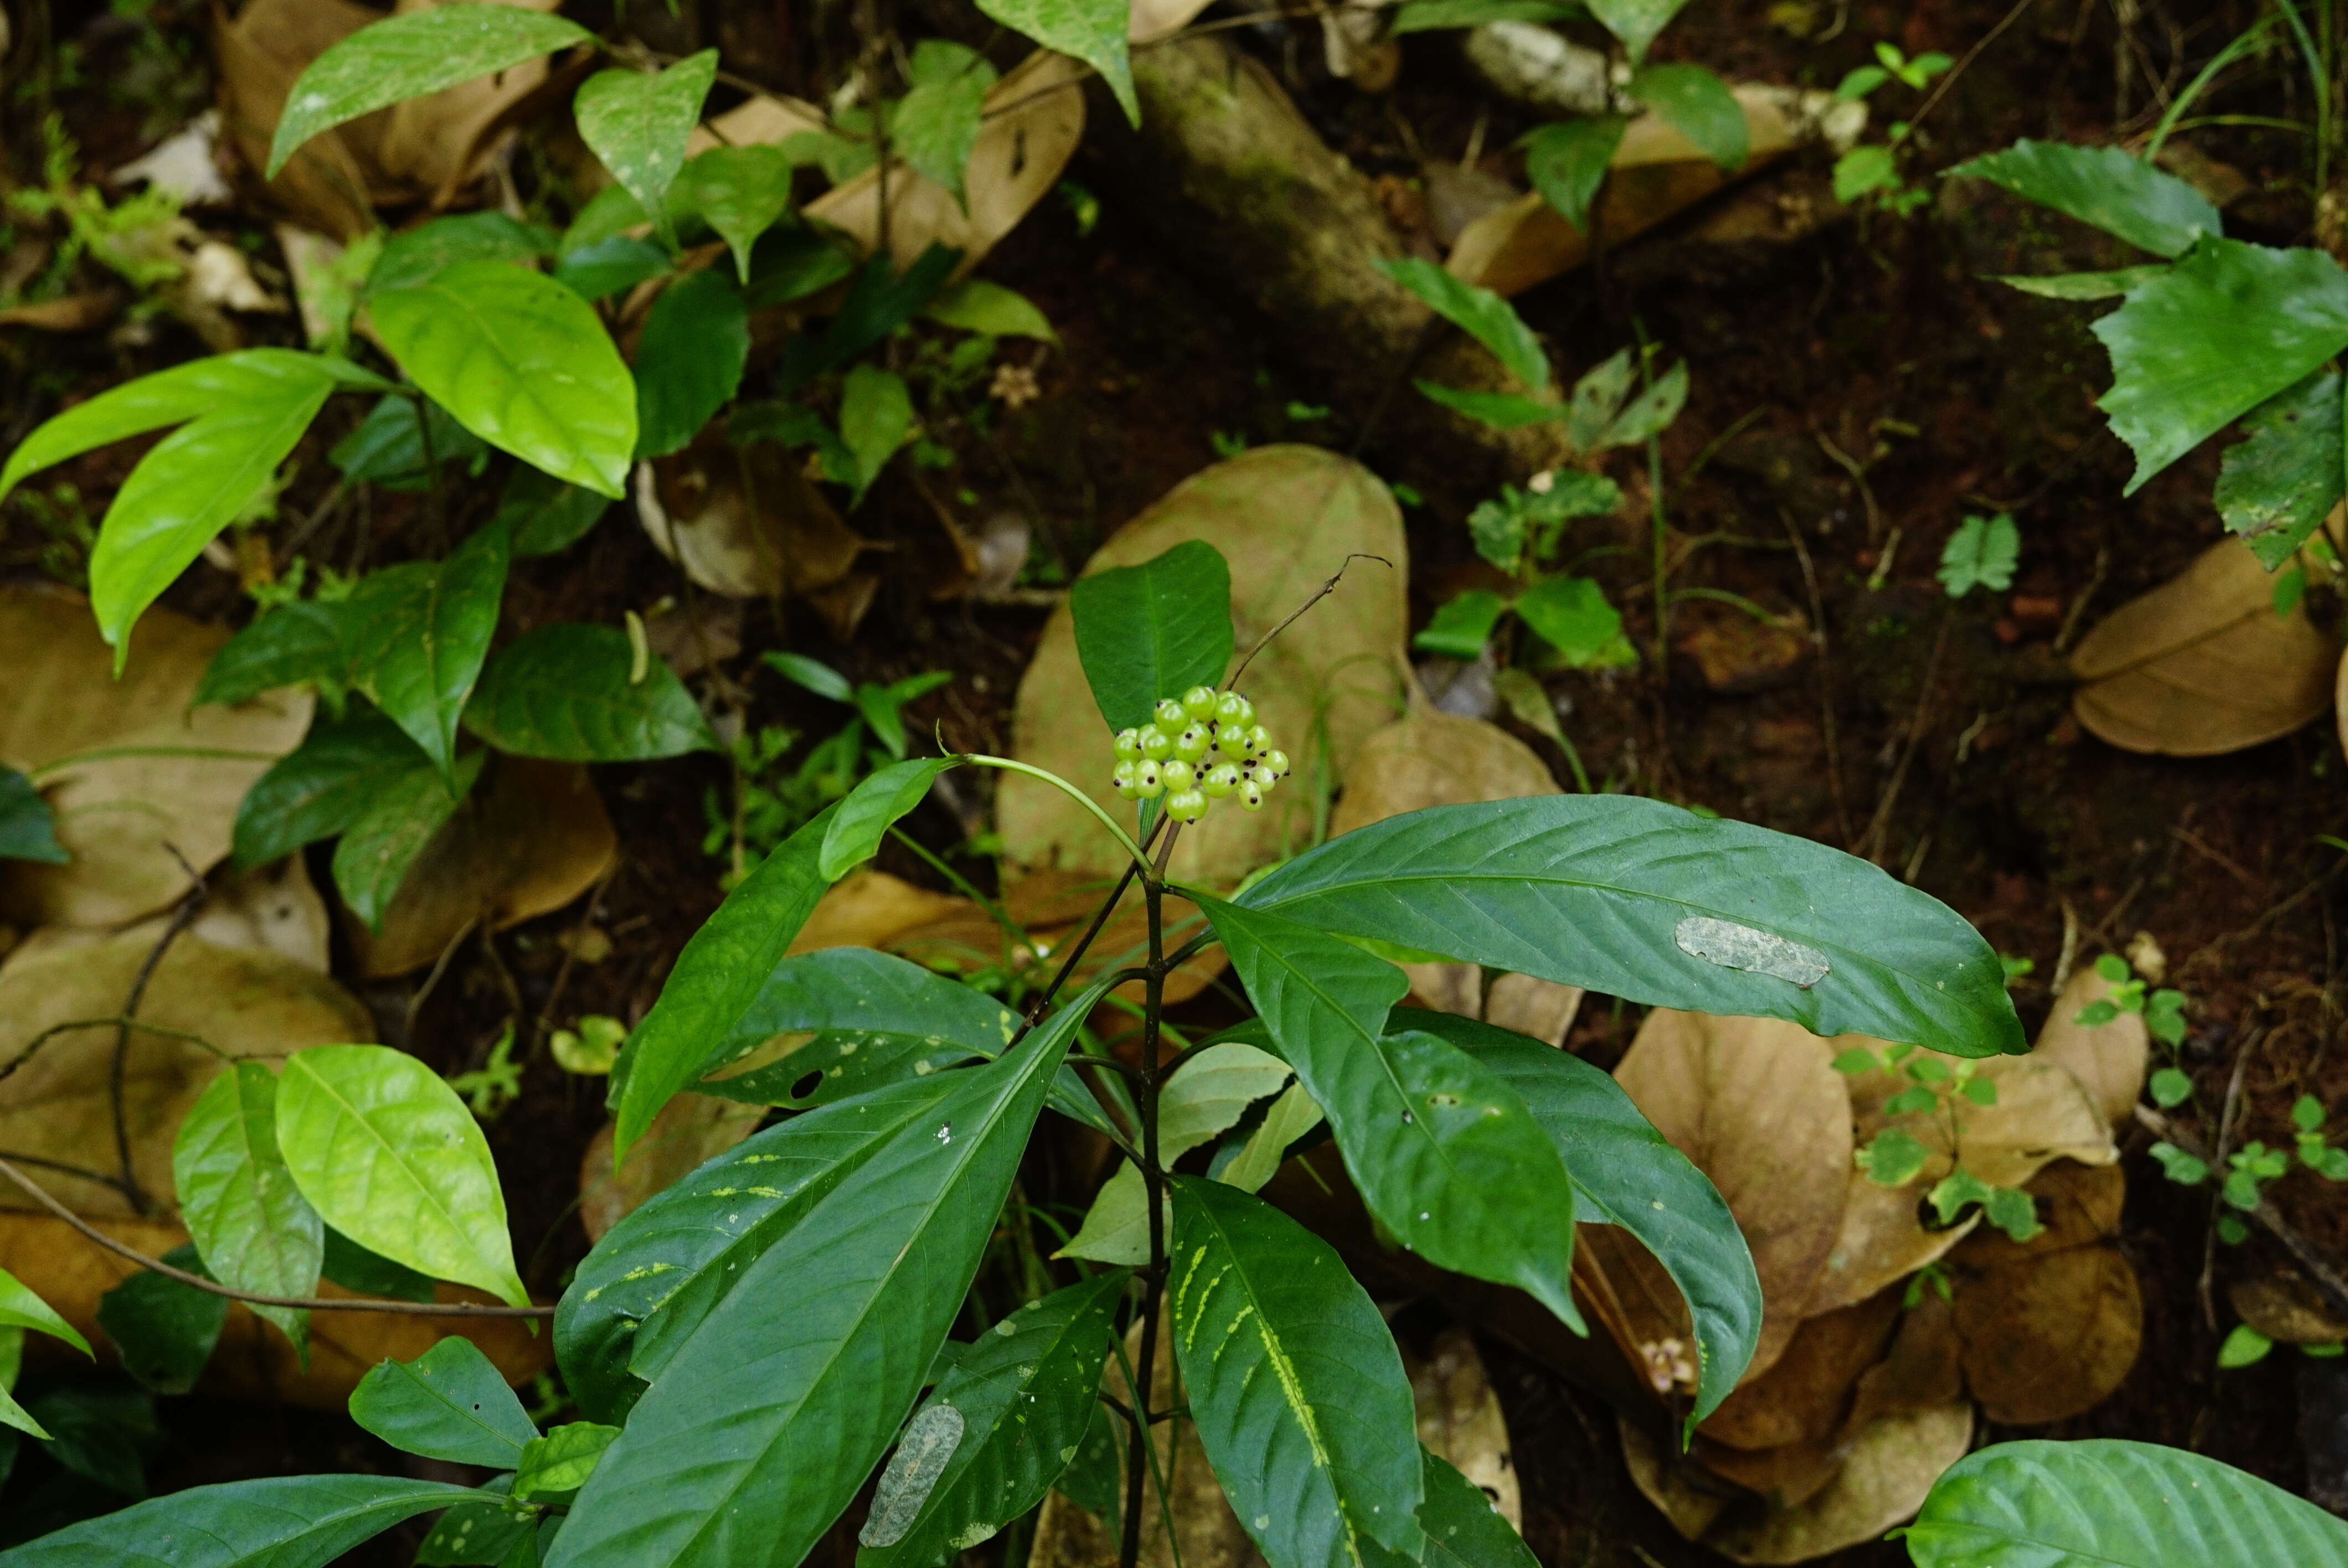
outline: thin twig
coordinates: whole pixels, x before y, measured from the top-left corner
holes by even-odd
[[[79,1030],[128,1026],[145,1031],[197,1044],[224,1061],[233,1060],[229,1053],[199,1034],[116,1014],[98,1018],[70,1020],[49,1026],[36,1035],[17,1055],[0,1066],[0,1081],[6,1079],[33,1058],[51,1039]]]
[[[127,1060],[133,1023],[149,983],[171,945],[200,914],[207,893],[201,880],[177,850],[166,845],[193,882],[136,975],[123,1006],[109,1068],[108,1092],[113,1134],[126,1196],[135,1212],[142,1215],[149,1212],[149,1203],[138,1182],[132,1159],[126,1109]]]
[[[2210,1220],[2205,1230],[2205,1254],[2197,1288],[2207,1327],[2213,1335],[2218,1327],[2214,1301],[2213,1285],[2216,1235],[2220,1205],[2224,1198],[2223,1170],[2230,1152],[2232,1126],[2240,1105],[2242,1085],[2248,1064],[2264,1035],[2263,1029],[2253,1029],[2247,1034],[2238,1050],[2218,1123],[2215,1153],[2207,1164],[2215,1181],[2210,1201]]]
[[[2034,0],[2017,0],[2016,4],[2000,22],[1973,46],[1941,80],[1909,121],[1910,132],[1925,118],[1981,54],[2028,10]]]
[[[149,1270],[205,1292],[249,1304],[307,1310],[376,1311],[404,1315],[448,1317],[551,1318],[553,1307],[518,1307],[466,1303],[440,1304],[359,1297],[337,1298],[284,1296],[240,1290],[174,1266],[137,1251],[88,1223],[5,1159],[0,1159],[0,1174],[12,1181],[50,1212],[95,1244]]]
[[[1336,588],[1353,559],[1374,559],[1393,569],[1395,562],[1369,552],[1353,552],[1346,556],[1336,572],[1301,605],[1260,638],[1225,683],[1225,691],[1236,690],[1240,678],[1265,646]]]
[[[1812,641],[1818,663],[1825,754],[1839,838],[1845,843],[1852,842],[1838,751],[1829,651],[1823,601],[1811,557],[1796,524],[1783,507],[1778,512],[1796,552],[1806,584],[1813,618]]]
[[[1873,813],[1863,846],[1858,851],[1862,857],[1879,864],[1882,843],[1896,802],[1929,719],[1931,695],[1952,615],[1944,613],[1921,682],[1918,699],[1900,756]]]

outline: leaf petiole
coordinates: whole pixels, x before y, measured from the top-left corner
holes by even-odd
[[[1145,880],[1157,881],[1145,853],[1097,801],[1073,784],[1050,771],[1013,759],[980,753],[965,753],[962,760],[974,765],[993,767],[1034,777],[1062,791],[1093,815],[1113,835],[1139,869]]]

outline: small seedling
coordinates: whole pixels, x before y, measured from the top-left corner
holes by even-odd
[[[493,1122],[506,1107],[520,1094],[521,1063],[512,1061],[516,1028],[510,1020],[493,1045],[482,1067],[450,1077],[448,1086],[466,1100],[475,1117],[485,1122]]]
[[[1962,599],[1977,587],[2002,593],[2012,586],[2020,549],[2020,533],[2011,516],[2002,512],[1988,519],[1968,514],[1944,547],[1937,576],[1952,599]]]
[[[1968,1206],[1978,1204],[1988,1221],[2017,1242],[2026,1242],[2043,1230],[2027,1191],[1988,1184],[1965,1168],[1962,1162],[1962,1103],[1985,1109],[1999,1102],[1995,1081],[1978,1075],[1978,1061],[1916,1054],[1913,1046],[1894,1045],[1879,1050],[1854,1047],[1835,1057],[1834,1070],[1853,1077],[1899,1071],[1909,1081],[1882,1103],[1885,1117],[1933,1115],[1952,1153],[1950,1171],[1925,1194],[1942,1226],[1955,1223]],[[1921,1177],[1940,1152],[1903,1128],[1885,1127],[1854,1154],[1854,1163],[1873,1183],[1891,1189],[1905,1186]]]
[[[2321,1101],[2312,1094],[2302,1094],[2293,1104],[2291,1114],[2296,1130],[2297,1153],[2302,1164],[2333,1183],[2348,1181],[2348,1151],[2330,1143],[2326,1138],[2326,1115]]]
[[[577,1030],[555,1030],[549,1037],[549,1045],[555,1061],[565,1071],[584,1076],[606,1076],[611,1072],[627,1032],[627,1026],[618,1019],[602,1015],[583,1015],[578,1021]]]
[[[2133,975],[2128,961],[2116,954],[2104,954],[2096,960],[2096,973],[2114,988],[2110,995],[2088,1004],[2074,1016],[2074,1022],[2084,1027],[2100,1027],[2125,1014],[2141,1014],[2149,1035],[2173,1054],[2185,1039],[2185,993],[2169,988],[2147,991],[2145,980]],[[2147,1085],[2156,1103],[2165,1109],[2183,1103],[2192,1092],[2190,1077],[2172,1063],[2151,1072]]]

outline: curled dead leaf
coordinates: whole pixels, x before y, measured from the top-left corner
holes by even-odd
[[[1940,1475],[1969,1451],[1974,1419],[1972,1407],[1962,1402],[1879,1419],[1852,1435],[1844,1451],[1841,1466],[1825,1486],[1795,1508],[1763,1512],[1750,1506],[1723,1517],[1704,1537],[1706,1543],[1739,1563],[1773,1565],[1802,1563],[1879,1536],[1913,1515]]]
[[[761,440],[736,449],[720,426],[713,425],[683,451],[636,466],[634,490],[640,521],[654,546],[672,560],[681,559],[687,575],[699,586],[731,598],[747,599],[820,592],[844,579],[867,541],[851,529],[783,446]]]
[[[266,165],[270,143],[292,86],[310,62],[327,48],[380,16],[378,13],[350,0],[250,0],[231,21],[222,8],[213,11],[213,55],[218,73],[222,130],[242,164],[257,179]],[[383,170],[376,153],[390,121],[391,110],[378,110],[311,138],[268,185],[270,194],[303,225],[349,241],[375,228],[374,203],[402,194]]]
[[[1826,1442],[1841,1430],[1859,1378],[1882,1358],[1900,1318],[1900,1293],[1883,1290],[1865,1300],[1805,1319],[1776,1360],[1763,1375],[1744,1381],[1699,1429],[1703,1435],[1731,1448],[1750,1450]]]
[[[675,1096],[664,1106],[615,1172],[613,1157],[613,1126],[609,1122],[592,1138],[581,1163],[579,1215],[591,1242],[596,1242],[635,1208],[705,1163],[736,1145],[757,1130],[767,1108],[689,1092]]]
[[[2182,575],[2116,610],[2084,638],[2071,656],[2071,671],[2083,683],[2074,695],[2074,712],[2088,732],[2122,750],[2179,756],[2210,755],[2239,750],[2291,733],[2334,703],[2340,641],[2310,619],[2303,602],[2280,617],[2274,611],[2274,579],[2241,543],[2230,538],[2210,547]]]
[[[2060,1067],[2076,1080],[2109,1123],[2127,1122],[2144,1087],[2148,1059],[2148,1033],[2142,1012],[2120,1012],[2103,1025],[2080,1024],[2076,1017],[2088,1006],[2109,996],[2116,988],[2088,965],[2075,972],[2056,999],[2032,1051],[2032,1059]]]
[[[2311,1282],[2294,1269],[2281,1268],[2272,1273],[2232,1281],[2228,1290],[2230,1303],[2241,1320],[2273,1341],[2299,1345],[2330,1345],[2348,1341],[2348,1322],[2342,1319]]]

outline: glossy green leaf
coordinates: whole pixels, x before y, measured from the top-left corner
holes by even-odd
[[[1704,67],[1691,64],[1648,65],[1633,74],[1626,88],[1632,97],[1662,118],[1725,172],[1735,173],[1746,162],[1750,150],[1750,135],[1743,108],[1720,77]]]
[[[223,644],[207,665],[191,704],[244,702],[269,691],[305,682],[342,680],[349,665],[341,639],[341,606],[312,600],[295,600],[264,611]]]
[[[1416,1516],[1424,1490],[1410,1386],[1385,1320],[1332,1247],[1262,1201],[1220,1183],[1178,1175],[1172,1179],[1176,1229],[1169,1258],[1169,1319],[1176,1355],[1199,1437],[1236,1515],[1274,1568],[1343,1568],[1372,1559],[1375,1543],[1416,1561],[1426,1545]]]
[[[547,1501],[565,1497],[583,1486],[621,1430],[617,1427],[582,1421],[559,1426],[527,1444],[520,1459],[512,1486],[512,1495],[521,1501]]]
[[[233,1288],[270,1295],[309,1297],[316,1294],[324,1256],[324,1224],[295,1185],[276,1141],[276,1077],[260,1062],[238,1061],[218,1073],[190,1109],[174,1141],[172,1168],[181,1220],[212,1278]],[[309,1315],[301,1309],[254,1305],[251,1309],[284,1331],[306,1360]]]
[[[669,189],[684,162],[688,141],[718,68],[718,50],[702,50],[656,72],[617,67],[598,72],[580,87],[573,107],[579,135],[617,180],[648,213],[662,213]]]
[[[380,713],[363,710],[342,721],[318,728],[295,750],[274,764],[252,785],[240,805],[233,830],[233,858],[240,869],[268,864],[310,843],[342,833],[366,816],[386,789],[418,772],[438,777],[430,761],[399,726]]]
[[[1424,1500],[1417,1513],[1426,1539],[1426,1568],[1540,1568],[1539,1561],[1490,1497],[1443,1458],[1423,1450]]]
[[[349,1414],[359,1426],[404,1451],[433,1459],[497,1470],[514,1470],[526,1444],[537,1439],[539,1430],[494,1365],[469,1338],[452,1334],[406,1363],[387,1359],[368,1369],[349,1399]]]
[[[2281,567],[2315,531],[2343,494],[2342,377],[2336,371],[2323,370],[2260,405],[2242,420],[2250,438],[2226,450],[2213,497],[2228,530],[2240,536],[2270,571]]]
[[[2348,276],[2328,254],[2310,249],[2282,251],[2209,237],[2165,274],[2131,292],[2123,306],[2092,324],[2112,355],[2115,384],[2097,404],[2137,458],[2128,494],[2225,425],[2299,382],[2348,344]]]
[[[680,173],[672,206],[683,206],[696,213],[727,243],[736,265],[738,280],[746,286],[751,282],[753,249],[760,237],[790,210],[795,161],[780,147],[764,143],[713,149],[687,160]]]
[[[979,0],[979,8],[985,15],[1047,48],[1073,56],[1096,69],[1110,88],[1132,126],[1140,125],[1140,110],[1133,82],[1128,46],[1130,0]]]
[[[492,519],[441,562],[407,562],[368,574],[336,617],[354,682],[409,735],[445,774],[453,775],[459,718],[480,674],[498,620],[510,555],[507,526]]]
[[[2045,298],[2077,301],[2120,297],[2168,271],[2166,263],[2151,263],[2109,271],[2051,275],[1999,275],[1996,280],[2019,291]]]
[[[1379,261],[1380,270],[1488,349],[1509,372],[1532,392],[1543,391],[1550,383],[1548,356],[1512,304],[1494,292],[1459,280],[1437,263],[1417,257]]]
[[[388,236],[366,282],[366,292],[381,292],[424,284],[448,268],[463,261],[491,261],[528,264],[554,252],[557,236],[541,225],[524,222],[498,210],[486,210],[433,218]]]
[[[437,1520],[415,1555],[414,1568],[501,1568],[515,1553],[532,1551],[541,1522],[534,1513],[510,1509],[504,1496],[510,1485],[510,1478],[493,1479],[480,1492],[499,1494],[493,1498],[458,1502]]]
[[[1619,1225],[1648,1247],[1678,1286],[1690,1308],[1699,1361],[1695,1418],[1701,1420],[1733,1390],[1752,1357],[1761,1327],[1762,1303],[1756,1265],[1733,1215],[1711,1181],[1653,1126],[1609,1074],[1567,1052],[1502,1029],[1447,1014],[1398,1008],[1387,1027],[1420,1030],[1439,1036],[1473,1057],[1521,1100],[1560,1155],[1575,1186],[1580,1221]]]
[[[1288,919],[1198,896],[1279,1050],[1328,1119],[1348,1168],[1370,1211],[1401,1245],[1441,1267],[1524,1288],[1570,1327],[1581,1327],[1571,1289],[1572,1188],[1561,1158],[1522,1100],[1487,1070],[1440,1037],[1416,1029],[1387,1033],[1388,1012],[1409,987],[1400,968],[1341,938]]]
[[[428,764],[382,783],[371,795],[365,810],[345,828],[332,861],[332,878],[344,899],[370,930],[377,930],[410,866],[465,802],[489,754],[479,751],[458,760],[452,778]]]
[[[0,859],[15,859],[50,864],[67,864],[71,856],[56,838],[54,812],[26,774],[0,765]]]
[[[999,75],[976,51],[942,38],[924,38],[915,44],[909,64],[910,90],[890,114],[889,128],[891,150],[921,173],[962,200],[963,177],[981,127],[986,96]]]
[[[272,180],[295,150],[316,135],[359,116],[516,66],[554,50],[593,41],[592,35],[572,22],[522,7],[491,4],[453,4],[378,20],[339,40],[312,60],[290,90],[273,137],[265,174]]]
[[[94,1316],[99,1328],[113,1344],[124,1370],[140,1386],[157,1394],[180,1395],[191,1391],[214,1351],[228,1315],[229,1299],[143,1268],[130,1274],[101,1296]],[[205,1272],[193,1246],[182,1245],[167,1254],[162,1261],[189,1272]]]
[[[818,870],[819,853],[836,812],[835,805],[797,830],[731,892],[684,947],[652,1009],[636,1027],[624,1049],[625,1080],[615,1105],[614,1158],[622,1158],[669,1099],[700,1074],[702,1063],[716,1043],[727,1040],[752,1009],[829,882]]]
[[[1438,607],[1427,626],[1414,636],[1412,645],[1417,650],[1463,661],[1473,661],[1481,656],[1500,617],[1509,610],[1509,600],[1488,589],[1468,589]]]
[[[2093,148],[2023,138],[2005,149],[1979,157],[1947,170],[1943,178],[1979,177],[2021,198],[2052,208],[2156,254],[2174,258],[2185,254],[2199,238],[2222,234],[2219,211],[2192,186],[2118,147]]]
[[[33,1330],[59,1338],[79,1349],[87,1358],[93,1354],[88,1341],[69,1323],[12,1275],[0,1268],[0,1329]]]
[[[1686,0],[1588,0],[1589,14],[1623,44],[1633,64],[1643,59],[1653,38],[1686,4]]]
[[[651,241],[619,234],[565,254],[557,264],[552,274],[555,280],[592,302],[666,273],[674,264],[667,251]]]
[[[499,652],[484,672],[464,715],[464,726],[502,752],[573,762],[643,761],[718,748],[714,736],[693,697],[664,661],[649,659],[635,680],[636,655],[626,633],[618,628],[558,621],[526,633]]]
[[[2348,1563],[2348,1523],[2295,1495],[2220,1462],[2180,1450],[2115,1439],[2008,1441],[1970,1454],[1942,1474],[1904,1536],[1917,1568],[2180,1568],[2223,1563],[2291,1564],[2292,1568],[2341,1568]]]
[[[557,477],[615,497],[621,496],[636,442],[635,393],[630,374],[590,304],[553,278],[500,262],[478,261],[454,264],[420,285],[376,294],[369,305],[375,327],[384,344],[417,384],[479,437]]]
[[[1561,655],[1569,668],[1619,666],[1632,662],[1633,656],[1624,638],[1621,613],[1609,602],[1601,586],[1591,579],[1561,573],[1542,578],[1517,598],[1514,607],[1520,620]]]
[[[1025,337],[1053,343],[1058,341],[1044,313],[1025,296],[1013,290],[983,279],[971,277],[944,291],[922,313],[929,318],[953,328],[994,337]]]
[[[1995,951],[1952,909],[1865,862],[1804,839],[1635,797],[1566,795],[1426,808],[1358,829],[1300,856],[1239,896],[1235,902],[1324,929],[1573,984],[1643,1004],[1788,1019],[1818,1034],[1859,1033],[1974,1056],[2027,1049]]]
[[[297,1186],[327,1224],[376,1253],[434,1277],[472,1285],[518,1307],[529,1305],[528,1294],[516,1274],[503,1195],[485,1138],[462,1100],[430,1068],[406,1053],[378,1045],[331,1045],[297,1051],[287,1059],[277,1098],[280,1146]]]
[[[510,530],[511,554],[517,559],[553,554],[568,548],[590,531],[612,505],[611,498],[594,491],[561,481],[524,464],[517,464],[506,481],[494,520],[504,523]]]
[[[420,1302],[435,1301],[437,1294],[433,1281],[427,1276],[372,1252],[329,1225],[325,1226],[322,1272],[324,1278],[362,1296]]]
[[[883,1472],[860,1542],[858,1568],[941,1568],[1040,1503],[1090,1425],[1109,1345],[1113,1314],[1128,1276],[1113,1269],[1025,1305],[980,1335],[909,1423],[896,1457]]]
[[[648,314],[639,343],[634,368],[638,405],[638,457],[664,456],[686,446],[734,395],[740,382],[750,347],[747,308],[733,275],[713,267],[688,273],[660,292]]]
[[[0,1554],[5,1568],[323,1568],[356,1546],[408,1519],[480,1495],[469,1487],[396,1477],[353,1475],[307,1475],[268,1478],[189,1489],[86,1521]]]
[[[419,422],[415,398],[394,392],[380,398],[361,424],[329,450],[328,457],[342,473],[345,483],[379,483],[391,489],[417,491],[427,489],[431,479],[426,460],[427,433],[433,460],[442,465],[459,460],[477,467],[489,449],[436,403],[425,400],[426,416]]]
[[[851,507],[859,504],[891,457],[916,435],[917,419],[909,389],[901,377],[868,362],[853,365],[845,379],[840,407],[840,436],[856,464],[856,479],[852,487]]]
[[[1526,176],[1537,191],[1578,231],[1589,231],[1589,215],[1629,121],[1620,115],[1599,115],[1542,125],[1522,139],[1526,153]]]
[[[819,856],[819,875],[833,882],[876,854],[890,827],[921,804],[937,777],[960,764],[960,756],[911,759],[879,769],[856,787],[841,803],[829,825]]]
[[[1560,405],[1507,393],[1453,388],[1422,379],[1414,379],[1413,385],[1428,399],[1464,415],[1500,429],[1512,429],[1566,418],[1568,410]]]
[[[1148,562],[1088,573],[1071,588],[1070,604],[1079,660],[1102,715],[1113,732],[1149,723],[1158,700],[1179,696],[1194,685],[1220,686],[1231,661],[1233,644],[1229,567],[1220,551],[1203,540],[1178,544]]]
[[[1056,1069],[1101,988],[1094,988],[994,1064],[945,1077],[953,1086],[926,1115],[894,1132],[753,1263],[654,1378],[581,1495],[554,1547],[549,1568],[616,1561],[660,1562],[676,1568],[727,1568],[745,1560],[796,1563],[860,1490],[919,1391],[981,1260]],[[818,1115],[852,1116],[864,1102],[850,1102]]]
[[[1234,1127],[1253,1102],[1281,1091],[1292,1075],[1286,1062],[1250,1044],[1234,1040],[1210,1046],[1184,1061],[1159,1092],[1159,1156],[1161,1164],[1169,1168],[1181,1155]],[[1147,1195],[1139,1169],[1122,1160],[1088,1209],[1076,1235],[1056,1255],[1120,1265],[1147,1265],[1149,1255]]]

